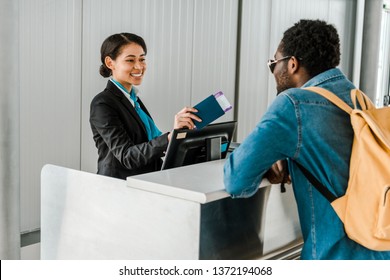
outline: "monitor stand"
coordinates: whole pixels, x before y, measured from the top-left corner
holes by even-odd
[[[209,161],[221,159],[221,137],[213,137],[215,138],[210,138],[206,139],[207,159],[206,157],[207,161]]]

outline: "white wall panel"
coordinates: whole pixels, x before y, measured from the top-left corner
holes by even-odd
[[[195,2],[193,56],[193,68],[191,94],[191,105],[194,105],[209,95],[222,90],[232,105],[234,105],[236,68],[237,33],[238,15],[238,1],[234,0],[219,0],[215,1],[203,0],[196,0]],[[223,117],[215,122],[227,121],[235,119],[232,110]]]
[[[268,68],[266,64],[273,50],[270,50],[271,12],[271,1],[252,1],[244,0],[242,9],[240,55],[239,76],[238,117],[238,124],[237,141],[241,142],[254,127],[260,119],[261,115],[265,112],[268,104],[268,85],[271,78]]]
[[[10,0],[0,0],[0,82],[1,86],[0,91],[0,214],[0,259],[5,260],[20,259],[20,254],[20,163],[20,119],[19,72],[19,55],[17,45],[19,41],[19,2]]]
[[[21,170],[20,174],[21,182],[21,217],[22,231],[40,228],[40,171],[44,164],[51,163],[72,168],[80,168],[80,103],[81,89],[80,85],[81,71],[81,2],[76,0],[65,0],[61,1],[39,0],[32,1],[20,0],[20,112],[20,138]]]

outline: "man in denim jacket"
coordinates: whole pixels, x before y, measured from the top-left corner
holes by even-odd
[[[317,86],[330,90],[351,106],[350,91],[354,86],[337,67],[340,61],[340,43],[338,33],[333,26],[318,20],[301,20],[285,32],[273,59],[267,63],[276,80],[278,95],[254,130],[231,155],[226,162],[224,169],[224,181],[226,189],[233,198],[252,196],[257,190],[260,182],[268,170],[267,176],[275,184],[281,176],[283,170],[278,170],[276,162],[287,159],[297,205],[304,243],[300,259],[390,259],[390,251],[378,252],[370,250],[358,244],[347,237],[342,223],[330,204],[308,181],[296,164],[297,161],[310,172],[337,197],[345,193],[349,176],[349,166],[353,137],[353,133],[349,115],[318,94],[305,90],[306,87]]]

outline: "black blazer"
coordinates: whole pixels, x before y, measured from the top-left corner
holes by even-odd
[[[162,161],[161,158],[165,153],[168,143],[167,133],[148,142],[146,131],[143,122],[139,117],[133,106],[124,94],[109,80],[104,91],[95,96],[91,103],[90,110],[90,123],[95,143],[98,150],[98,174],[124,179],[129,176],[160,170]],[[150,117],[150,115],[140,99],[137,99],[141,107]]]

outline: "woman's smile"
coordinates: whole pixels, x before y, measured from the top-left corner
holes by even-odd
[[[138,78],[142,76],[143,76],[143,72],[139,72],[141,73],[131,73],[132,78],[133,77],[137,77]]]

